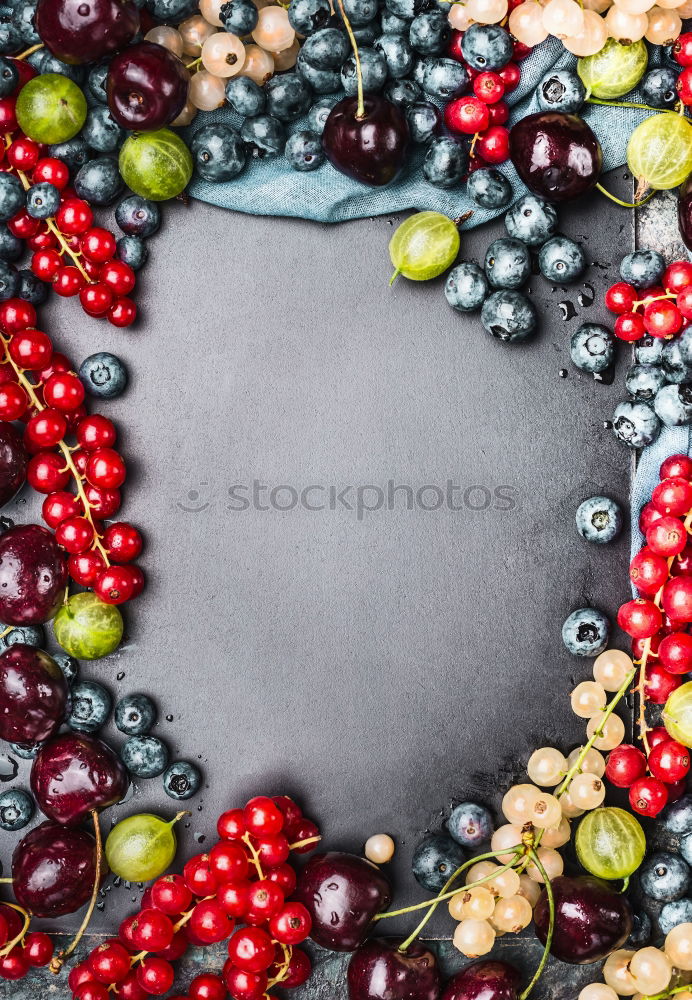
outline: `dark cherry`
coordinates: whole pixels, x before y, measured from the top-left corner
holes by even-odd
[[[588,125],[578,116],[559,112],[542,112],[527,116],[513,126],[510,133],[510,156],[520,177],[532,192],[551,202],[562,202],[580,197],[592,189],[598,181],[602,166],[602,151],[597,138]]]
[[[688,249],[692,249],[692,174],[680,187],[678,193],[678,222],[680,235]]]
[[[161,45],[146,40],[128,48],[114,57],[110,63],[107,80],[108,102],[112,115],[120,125],[129,130],[143,129],[148,130],[157,129],[166,125],[178,116],[186,102],[189,84],[189,75],[180,59]]]
[[[73,912],[85,904],[91,896],[97,872],[97,856],[95,838],[86,830],[64,827],[54,822],[46,821],[34,829],[21,840],[15,849],[12,860],[13,892],[18,903],[37,917],[54,918]],[[100,882],[105,877],[107,870],[106,862],[102,860]]]
[[[386,939],[373,939],[360,946],[350,959],[347,972],[348,1000],[440,1000],[440,976],[435,955],[420,942],[413,942],[405,952],[398,951],[400,940]]]
[[[37,30],[49,50],[60,59],[71,64],[79,64],[98,60],[114,53],[128,44],[139,29],[140,18],[136,3],[131,0],[38,0],[35,21]]]
[[[311,938],[320,946],[337,951],[352,951],[362,944],[370,929],[375,915],[388,907],[391,901],[391,889],[388,881],[377,867],[359,856],[337,851],[314,855],[302,870],[294,897],[302,902],[310,913],[312,920]]]
[[[52,533],[42,526],[30,524],[17,526],[10,529],[0,536],[0,621],[8,625],[33,625],[43,623],[54,617],[63,599],[68,578],[65,555],[56,542]]]
[[[0,506],[4,505],[13,498],[25,481],[28,461],[28,456],[21,436],[13,425],[3,421],[0,425]]]
[[[555,924],[551,952],[559,960],[572,964],[586,964],[600,961],[623,944],[632,931],[633,923],[632,909],[626,897],[608,886],[605,882],[591,876],[575,877],[560,876],[551,882],[555,901]],[[549,910],[547,896],[544,890],[534,910],[534,918],[536,933],[541,942],[545,945],[549,923]]]
[[[361,120],[357,116],[357,97],[347,97],[338,102],[331,110],[322,137],[322,144],[326,156],[336,169],[359,182],[373,186],[383,186],[394,180],[404,166],[409,139],[409,128],[405,117],[397,106],[381,97],[367,94],[364,99],[365,115]]]
[[[519,971],[512,965],[503,961],[482,959],[472,963],[453,976],[446,984],[440,1000],[517,1000],[521,977]]]
[[[47,740],[57,732],[65,716],[68,693],[68,687],[63,673],[52,657],[42,650],[23,644],[13,644],[0,655],[0,738],[15,743],[29,743]]]
[[[122,800],[129,785],[129,778],[122,763],[110,747],[94,737],[85,734],[67,733],[43,744],[33,762],[31,773],[31,786],[38,804],[45,815],[59,823],[74,825],[80,823],[92,810],[104,808]]]

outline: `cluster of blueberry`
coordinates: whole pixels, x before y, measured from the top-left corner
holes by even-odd
[[[577,242],[557,233],[558,219],[555,207],[530,193],[516,202],[505,214],[504,221],[508,236],[493,241],[487,250],[483,267],[471,261],[462,261],[450,271],[445,284],[445,294],[448,302],[455,309],[463,313],[481,310],[481,320],[486,330],[502,341],[511,342],[522,341],[535,332],[538,317],[533,303],[519,290],[526,284],[532,273],[532,251],[537,254],[538,269],[545,279],[561,285],[578,281],[587,266],[584,250]],[[505,188],[506,179],[494,168],[485,168],[472,172],[468,181],[469,194],[476,203],[486,208],[499,207],[509,196]]]
[[[654,921],[662,935],[667,935],[675,926],[692,921],[692,795],[687,793],[666,808],[654,832],[655,838],[666,846],[667,850],[658,850],[647,859],[637,874],[637,881],[642,900],[642,909],[637,916],[636,943],[646,943],[652,937]]]
[[[69,686],[70,695],[65,723],[72,732],[95,734],[105,726],[112,714],[116,729],[127,737],[120,750],[121,759],[131,774],[140,778],[162,777],[164,792],[173,799],[184,800],[192,797],[200,789],[202,778],[199,768],[185,760],[171,762],[168,749],[162,740],[149,734],[157,719],[156,707],[148,696],[137,693],[125,695],[114,706],[110,692],[98,682],[78,679],[78,662],[66,652],[50,654],[62,671]],[[0,793],[0,829],[15,831],[25,827],[35,814],[34,798],[22,788],[10,788]],[[45,630],[41,625],[15,628],[0,637],[0,646],[6,649],[18,643],[45,648]],[[9,743],[11,751],[20,759],[33,760],[42,744]],[[0,625],[0,634],[5,626]]]

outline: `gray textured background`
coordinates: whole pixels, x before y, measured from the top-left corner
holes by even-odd
[[[547,743],[570,749],[582,739],[584,725],[569,712],[568,692],[590,667],[567,654],[560,641],[561,621],[576,607],[592,604],[613,614],[626,593],[627,539],[606,549],[587,545],[575,532],[573,511],[583,498],[602,491],[626,504],[631,457],[603,425],[623,394],[624,350],[613,387],[579,374],[569,363],[568,338],[580,321],[604,319],[601,296],[620,256],[634,246],[633,216],[597,198],[561,212],[561,228],[584,242],[591,265],[582,285],[557,289],[535,276],[529,286],[541,313],[541,333],[527,345],[502,345],[484,332],[477,317],[463,318],[446,306],[441,279],[424,285],[398,280],[390,290],[387,244],[398,219],[384,217],[332,226],[238,215],[198,203],[166,207],[164,230],[150,242],[152,257],[136,289],[143,320],[130,332],[84,317],[76,303],[59,301],[43,311],[45,327],[75,362],[98,349],[111,350],[126,360],[132,376],[128,393],[102,409],[116,420],[130,471],[122,513],[146,534],[147,591],[128,611],[128,639],[117,655],[83,667],[83,676],[101,680],[117,697],[135,689],[155,694],[161,715],[157,731],[175,754],[201,763],[206,782],[182,831],[181,859],[212,840],[217,813],[259,792],[294,794],[321,826],[327,844],[358,850],[369,834],[388,830],[399,843],[393,871],[399,904],[422,897],[409,870],[410,853],[424,830],[438,827],[453,801],[474,796],[494,803],[535,747]],[[229,510],[228,488],[255,479],[271,486],[411,484],[510,486],[516,499],[515,509],[368,512]],[[137,782],[134,799],[104,815],[104,825],[143,808],[171,816],[176,809],[155,780]],[[92,930],[109,932],[140,896],[136,886],[105,891]],[[480,260],[501,223],[462,236],[462,255]],[[21,521],[38,507],[32,497],[7,511]],[[0,832],[0,855],[6,864],[17,836]],[[431,930],[449,934],[451,921],[442,914]]]

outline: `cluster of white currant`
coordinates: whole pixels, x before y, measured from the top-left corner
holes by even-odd
[[[258,10],[258,21],[250,36],[241,37],[224,30],[219,11],[225,0],[200,0],[199,13],[180,23],[177,28],[165,25],[156,26],[145,35],[146,39],[164,46],[181,59],[188,60],[188,68],[196,70],[191,77],[188,100],[180,115],[172,124],[176,126],[188,125],[199,111],[210,111],[223,105],[225,98],[225,86],[228,79],[240,75],[248,77],[261,87],[277,72],[289,69],[295,65],[300,47],[295,31],[289,22],[287,9],[268,0],[252,0]]]
[[[679,989],[689,984],[692,979],[692,923],[684,923],[676,926],[669,932],[661,949],[651,946],[636,950],[618,949],[607,958],[602,971],[605,983],[591,983],[581,990],[578,1000],[617,1000],[620,996],[633,997],[637,1000],[676,990],[674,1000],[692,1000],[692,990]]]
[[[564,863],[558,849],[571,840],[570,820],[601,805],[605,797],[604,774],[606,763],[601,751],[609,751],[620,745],[626,733],[620,716],[607,711],[607,692],[619,692],[632,673],[634,664],[626,653],[612,648],[599,655],[593,663],[594,680],[580,683],[571,694],[572,708],[580,718],[588,718],[587,737],[594,742],[588,749],[578,747],[566,756],[553,747],[541,747],[531,755],[526,769],[531,783],[512,785],[503,798],[502,811],[507,823],[496,830],[491,838],[491,850],[498,853],[497,862],[482,861],[468,869],[466,884],[493,876],[489,882],[457,893],[448,903],[451,916],[459,922],[452,941],[466,957],[477,957],[489,953],[497,936],[507,932],[518,932],[531,922],[533,909],[540,894],[543,875],[533,861],[517,861],[521,871],[501,868],[513,861],[527,825],[535,829],[536,854],[550,881],[563,873]],[[596,996],[582,1000],[608,1000]],[[554,788],[556,793],[543,790]]]
[[[682,30],[682,19],[692,16],[692,0],[612,0],[525,0],[512,9],[508,21],[509,32],[522,44],[533,47],[544,41],[551,35],[561,39],[565,48],[579,57],[594,55],[602,50],[609,38],[625,44],[645,38],[654,45],[666,45],[674,42]],[[472,23],[499,23],[507,16],[509,5],[508,0],[468,0],[454,3],[449,14],[450,23],[457,29],[463,31]]]

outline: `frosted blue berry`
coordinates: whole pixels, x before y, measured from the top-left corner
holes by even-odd
[[[461,846],[476,852],[481,846],[489,841],[494,831],[494,822],[489,810],[483,806],[472,802],[465,802],[455,807],[447,821],[447,828],[450,835]]]
[[[539,247],[556,234],[558,220],[557,212],[554,206],[531,193],[519,199],[509,210],[504,217],[505,226],[509,235],[522,241],[531,247]]]
[[[228,102],[235,111],[243,117],[252,117],[265,111],[266,99],[263,88],[259,87],[255,82],[248,77],[242,76],[237,76],[228,80],[225,87],[225,95]]]
[[[409,127],[411,139],[414,143],[429,143],[441,129],[441,115],[438,108],[429,101],[417,101],[406,108],[405,114]]]
[[[539,83],[536,92],[537,102],[540,109],[546,111],[556,111],[566,113],[578,113],[584,105],[586,98],[586,88],[578,75],[574,70],[566,69],[548,70]]]
[[[600,324],[590,323],[584,323],[572,335],[570,341],[570,357],[577,368],[588,373],[595,374],[604,372],[612,365],[614,358],[614,339],[610,330]]]
[[[619,440],[633,448],[641,448],[649,445],[657,438],[660,430],[660,419],[649,404],[640,402],[622,402],[616,408],[613,415],[613,432]]]
[[[454,873],[465,862],[465,854],[460,845],[455,842],[450,836],[443,834],[429,834],[417,845],[412,858],[412,873],[421,886],[431,892],[439,892]]]
[[[594,496],[582,502],[577,509],[575,517],[578,532],[585,540],[598,544],[606,544],[618,537],[622,529],[623,521],[622,511],[618,504],[611,499],[603,496]]]
[[[687,923],[692,922],[692,899],[687,898],[683,898],[665,904],[662,908],[658,918],[659,926],[660,930],[663,935],[667,935],[672,929],[682,923]]]
[[[666,265],[664,257],[657,251],[648,249],[642,249],[629,254],[624,257],[620,265],[620,275],[623,280],[639,289],[645,289],[657,285],[663,275]]]
[[[81,167],[74,179],[74,188],[78,196],[93,205],[100,206],[110,205],[122,192],[124,185],[119,172],[118,163],[114,157],[106,156],[100,156]]]
[[[108,107],[103,105],[99,105],[90,109],[80,135],[91,149],[99,153],[113,153],[118,150],[124,141],[126,135],[125,131],[113,118]]]
[[[388,72],[386,61],[381,53],[372,48],[362,47],[360,51],[360,57],[364,91],[369,94],[381,91],[387,79]],[[354,96],[357,92],[358,86],[355,59],[351,54],[344,63],[341,69],[341,80],[343,88],[348,96]]]
[[[469,157],[469,146],[466,142],[446,136],[432,139],[426,152],[423,165],[423,175],[427,181],[437,187],[448,189],[457,186],[467,170]]]
[[[46,641],[45,628],[41,625],[34,626],[17,626],[13,628],[0,638],[0,649],[6,649],[15,644],[23,644],[44,649]],[[0,623],[0,633],[4,632],[9,626]]]
[[[257,26],[259,15],[258,9],[252,0],[229,0],[222,4],[219,11],[219,17],[226,31],[239,36],[250,34]]]
[[[315,170],[324,163],[325,157],[322,147],[320,134],[307,130],[299,130],[292,134],[287,141],[284,154],[290,166],[297,171],[304,172]]]
[[[462,261],[449,272],[445,284],[445,296],[450,306],[459,312],[466,313],[480,309],[489,291],[489,285],[484,270],[472,261]]]
[[[114,355],[108,352],[97,352],[84,360],[80,366],[79,376],[88,394],[98,399],[110,399],[118,397],[125,390],[127,383],[127,371],[122,361]]]
[[[692,422],[692,386],[685,384],[664,385],[658,392],[654,400],[654,409],[657,416],[665,426],[683,426]]]
[[[692,794],[686,792],[681,798],[667,806],[660,819],[662,827],[667,833],[675,835],[681,835],[692,831]]]
[[[484,327],[491,335],[504,342],[516,342],[524,340],[535,332],[537,325],[537,315],[533,303],[523,294],[514,290],[499,290],[494,292],[484,301],[481,312],[481,321]]]
[[[574,655],[585,657],[595,657],[606,648],[610,634],[610,622],[602,612],[592,608],[581,608],[571,613],[565,621],[562,628],[562,639],[567,650]]]
[[[102,685],[92,681],[78,681],[73,684],[70,692],[71,698],[71,708],[66,720],[68,726],[74,731],[86,733],[93,733],[99,730],[106,722],[110,714],[112,703],[111,695]]]
[[[190,149],[197,174],[204,180],[214,183],[227,182],[243,170],[246,160],[246,152],[239,133],[231,126],[221,123],[211,123],[203,126],[195,132],[190,145]]]
[[[0,175],[0,220],[5,221],[9,220],[21,210],[25,204],[25,198],[24,189],[18,177],[7,172],[2,172]]]
[[[634,364],[628,370],[625,377],[625,384],[628,394],[634,399],[647,402],[652,401],[665,383],[665,375],[659,366],[648,364]]]
[[[539,268],[544,277],[549,281],[560,284],[574,283],[581,277],[586,267],[586,258],[582,247],[574,241],[562,235],[556,235],[541,246],[538,257]]]
[[[332,16],[332,11],[329,0],[291,0],[288,9],[288,16],[290,24],[298,33],[307,36],[327,26]]]
[[[447,14],[438,8],[417,15],[411,22],[409,30],[409,41],[412,48],[423,55],[441,55],[444,51],[449,40],[451,32]]]
[[[250,145],[253,156],[260,158],[280,154],[285,146],[285,128],[279,120],[269,114],[262,114],[250,118],[246,118],[241,128],[241,137],[245,143]]]
[[[670,852],[663,851],[655,854],[645,861],[638,872],[640,885],[643,893],[651,899],[660,902],[668,902],[680,899],[685,896],[690,885],[690,869],[688,863],[681,857]]]
[[[136,236],[123,236],[117,242],[116,257],[125,263],[136,272],[142,268],[148,259],[149,252],[146,243],[140,238]]]
[[[512,40],[508,32],[498,25],[472,24],[464,33],[461,45],[463,55],[466,62],[476,70],[498,70],[505,66],[511,59],[513,54],[513,45]]]
[[[8,789],[0,793],[0,828],[6,831],[15,831],[23,828],[30,822],[35,810],[35,804],[31,794],[21,789]]]
[[[152,736],[144,735],[129,737],[120,750],[120,756],[128,771],[138,777],[149,778],[162,774],[168,765],[169,757],[168,749],[160,739]]]
[[[156,203],[136,195],[129,195],[122,199],[115,208],[115,220],[121,231],[127,235],[133,235],[144,239],[152,235],[159,229],[161,221],[161,210]]]
[[[77,678],[79,670],[79,666],[78,661],[68,654],[62,651],[51,654],[53,658],[60,668],[68,685],[71,686]]]
[[[525,244],[518,240],[511,238],[500,238],[492,242],[487,250],[484,263],[486,275],[491,286],[497,289],[519,289],[528,279],[531,272],[531,263],[529,251]]]
[[[467,194],[476,205],[489,210],[495,210],[505,207],[512,199],[512,189],[507,177],[494,167],[488,167],[475,170],[469,175],[467,183]]]
[[[202,777],[198,768],[193,764],[187,761],[176,761],[165,770],[163,777],[163,787],[166,794],[177,800],[186,800],[193,796],[201,788]]]
[[[114,722],[119,731],[129,736],[138,736],[145,735],[156,722],[157,714],[156,708],[153,702],[148,696],[137,693],[125,695],[116,704],[114,714]]]

